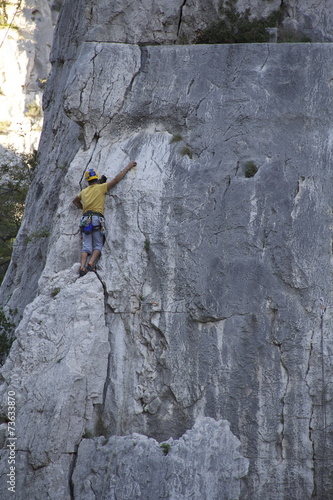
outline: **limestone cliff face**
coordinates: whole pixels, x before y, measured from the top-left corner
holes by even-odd
[[[17,241],[12,263],[2,288],[3,301],[24,311],[11,352],[2,369],[1,393],[4,414],[9,390],[16,393],[16,486],[18,499],[135,499],[206,500],[237,499],[282,500],[287,498],[329,500],[332,496],[332,358],[331,354],[332,238],[332,46],[328,44],[264,44],[220,46],[140,46],[135,43],[114,43],[105,35],[118,19],[99,2],[100,9],[81,0],[73,11],[68,1],[64,5],[52,55],[53,69],[45,96],[45,124],[40,147],[41,163],[27,203],[28,209]],[[85,169],[93,167],[110,179],[132,158],[139,164],[107,196],[107,239],[97,273],[77,279],[80,244],[78,229],[79,213],[70,202],[79,190]],[[7,490],[8,447],[1,451],[0,498],[12,498]],[[4,444],[9,431],[5,422],[0,427]],[[105,31],[98,30],[105,19]]]
[[[1,5],[0,50],[0,144],[5,147],[13,147],[20,152],[27,152],[38,147],[43,117],[42,108],[42,96],[50,69],[49,57],[52,43],[54,25],[57,19],[62,0],[23,0],[14,2],[3,1]]]
[[[116,0],[111,3],[107,0],[91,1],[87,2],[86,15],[89,20],[89,29],[86,34],[86,39],[93,41],[106,41],[133,43],[189,43],[194,39],[199,30],[216,21],[220,11],[221,0],[171,0],[167,2],[163,0],[145,0],[137,1],[134,9],[131,0]],[[251,16],[257,18],[266,17],[274,11],[280,10],[282,15],[282,23],[285,28],[301,32],[308,36],[314,41],[324,42],[333,40],[332,20],[333,16],[333,7],[330,0],[324,0],[315,3],[311,0],[237,0],[236,7],[240,13],[249,8]]]
[[[0,40],[0,144],[5,147],[14,146],[19,152],[27,152],[38,147],[43,116],[41,106],[43,93],[50,70],[49,57],[52,43],[53,31],[63,0],[19,0],[11,2],[4,1],[1,7]],[[82,12],[81,21],[86,17],[87,23],[87,30],[84,34],[86,40],[134,43],[191,43],[199,31],[216,20],[219,13],[220,0],[175,0],[168,2],[164,0],[151,0],[147,2],[136,2],[135,10],[129,0],[111,2],[103,0],[97,2],[89,1]],[[326,0],[314,5],[311,0],[269,0],[238,0],[236,5],[240,12],[250,8],[251,17],[265,17],[280,8],[282,14],[282,24],[285,29],[303,33],[315,41],[325,42],[333,40],[332,24],[333,10],[330,0]],[[66,30],[67,35],[61,30],[62,40],[55,40],[62,44],[68,57],[72,42],[68,38],[69,34],[76,36],[73,31]],[[72,7],[64,7],[65,13]]]

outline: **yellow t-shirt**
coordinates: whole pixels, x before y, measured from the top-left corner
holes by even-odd
[[[107,183],[101,184],[93,184],[84,189],[79,193],[78,197],[80,198],[83,208],[83,212],[92,211],[98,212],[104,215],[104,208],[105,196],[107,192]]]

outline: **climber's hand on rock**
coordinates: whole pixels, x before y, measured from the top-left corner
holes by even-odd
[[[132,161],[128,164],[128,168],[130,169],[136,166],[137,164],[137,162],[133,161]]]

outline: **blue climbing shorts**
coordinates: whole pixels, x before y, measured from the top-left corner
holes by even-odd
[[[100,227],[101,229],[100,222],[100,217],[93,215],[92,218],[93,229],[90,233],[86,234],[87,233],[82,232],[82,252],[87,252],[85,253],[92,254],[93,250],[97,250],[102,251],[105,239],[104,233],[101,232]]]

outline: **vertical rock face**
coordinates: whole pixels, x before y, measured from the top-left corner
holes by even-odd
[[[64,4],[52,55],[53,69],[44,99],[46,121],[40,147],[41,163],[27,203],[28,208],[2,292],[9,305],[24,310],[15,341],[1,373],[3,411],[6,415],[8,390],[16,393],[16,498],[113,499],[235,499],[282,500],[287,498],[327,500],[333,496],[331,427],[332,415],[331,377],[332,213],[330,202],[332,195],[332,48],[330,44],[267,44],[211,46],[147,46],[110,42],[100,25],[114,29],[117,17],[101,2],[88,4],[81,0],[73,13],[69,2]],[[107,237],[98,271],[77,279],[79,248],[78,212],[71,204],[87,168],[93,168],[110,179],[132,158],[139,164],[106,197]],[[5,479],[8,472],[7,423],[0,426],[4,447],[1,453],[1,498],[10,498]],[[61,33],[66,20],[67,38]]]
[[[333,16],[333,7],[330,0],[324,0],[315,4],[310,0],[237,0],[235,4],[238,11],[243,12],[248,9],[252,18],[259,18],[268,17],[273,11],[280,11],[282,27],[289,31],[300,32],[309,37],[312,41],[321,42],[333,41],[333,33],[331,25],[331,20]],[[221,2],[217,0],[198,1],[194,0],[187,0],[183,2],[182,17],[182,25],[180,30],[185,38],[189,37],[191,39],[197,28],[201,29],[210,23],[216,21],[216,15],[218,15]]]
[[[207,417],[198,420],[192,430],[186,432],[180,440],[171,439],[159,446],[156,441],[136,434],[123,438],[115,436],[106,441],[103,437],[96,440],[85,439],[80,447],[77,464],[73,476],[74,496],[78,498],[95,498],[91,491],[104,492],[106,498],[170,498],[178,499],[189,498],[221,498],[230,499],[239,498],[240,492],[239,478],[247,474],[248,462],[238,453],[239,441],[231,433],[227,422],[222,420],[218,422]],[[94,464],[94,472],[86,461],[88,455]],[[117,449],[117,461],[113,460],[114,449]],[[149,469],[149,484],[147,484],[147,473]]]
[[[24,0],[15,2],[4,2],[1,8],[0,39],[0,67],[2,71],[0,82],[0,141],[3,146],[13,146],[20,151],[27,151],[38,147],[42,122],[42,95],[50,71],[49,58],[52,41],[53,31],[63,0]],[[110,3],[106,0],[97,2],[91,1],[87,2],[81,17],[87,19],[89,25],[84,38],[90,41],[106,41],[132,43],[155,43],[159,44],[190,43],[200,31],[216,20],[219,15],[221,2],[217,0],[174,0],[170,2],[163,0],[150,0],[137,2],[135,10],[129,0]],[[238,0],[236,4],[240,13],[249,8],[252,17],[265,17],[280,9],[284,28],[309,36],[313,41],[332,41],[333,35],[330,21],[333,17],[332,3],[327,0],[314,7],[310,0],[290,0],[286,2],[261,0]],[[68,50],[72,42],[65,44],[63,39],[62,43],[68,56]],[[67,36],[61,31],[62,36],[69,42]],[[64,7],[67,12],[70,7]]]
[[[196,36],[198,32],[217,20],[221,11],[221,4],[227,5],[227,1],[213,0],[171,0],[167,2],[163,0],[142,0],[136,4],[134,9],[130,0],[117,0],[111,3],[106,0],[90,0],[87,4],[86,14],[90,22],[90,28],[87,32],[86,39],[92,41],[101,41],[108,40],[113,42],[136,43],[190,43]],[[317,42],[333,41],[332,21],[333,15],[333,8],[330,0],[324,0],[314,5],[313,0],[236,0],[235,5],[239,12],[243,12],[248,9],[252,18],[268,17],[272,12],[280,11],[282,24],[286,29],[302,33]]]
[[[37,149],[40,136],[42,121],[42,95],[50,70],[49,57],[51,48],[53,29],[62,0],[58,1],[48,0],[22,0],[24,1],[11,2],[3,1],[1,7],[0,42],[0,68],[1,72],[0,85],[0,145],[13,147],[20,152],[28,152],[34,148]]]

